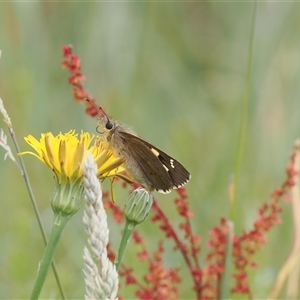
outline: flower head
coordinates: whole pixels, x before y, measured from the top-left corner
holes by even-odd
[[[50,132],[41,135],[40,140],[35,139],[31,134],[24,139],[37,152],[35,153],[30,151],[19,153],[19,155],[30,154],[34,156],[51,168],[55,175],[57,185],[51,201],[54,212],[62,211],[67,214],[73,214],[79,209],[83,194],[83,165],[87,152],[91,153],[97,166],[97,178],[103,178],[115,176],[125,169],[120,165],[124,162],[124,158],[116,158],[102,142],[98,139],[86,132],[80,132],[79,138],[73,129],[67,133],[59,133],[56,137]]]
[[[72,130],[65,134],[60,133],[55,137],[51,132],[42,134],[39,141],[30,135],[25,138],[26,142],[36,151],[36,153],[28,151],[20,153],[20,155],[26,154],[30,154],[36,157],[50,168],[53,170],[59,183],[65,180],[75,181],[82,178],[83,174],[82,169],[84,159],[87,151],[92,154],[97,165],[97,177],[102,178],[111,177],[125,170],[120,165],[125,161],[121,158],[116,158],[99,139],[95,139],[95,137],[86,132],[81,132],[80,137],[76,134],[74,130]]]

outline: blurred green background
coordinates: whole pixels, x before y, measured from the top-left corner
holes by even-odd
[[[14,2],[0,3],[0,48],[2,52],[0,63],[0,95],[11,118],[22,151],[30,149],[22,138],[29,134],[39,137],[41,133],[50,131],[55,134],[73,129],[95,133],[96,121],[84,113],[84,106],[73,102],[67,80],[68,72],[61,67],[61,45],[72,44],[75,53],[81,56],[86,88],[113,117],[132,126],[137,133],[181,161],[191,171],[192,179],[187,186],[192,209],[195,213],[193,229],[203,237],[201,259],[207,253],[206,241],[209,236],[209,230],[219,222],[220,217],[229,215],[228,184],[235,168],[242,103],[244,95],[253,7],[253,3],[191,2],[172,3],[166,2],[146,3]],[[238,191],[235,228],[237,233],[250,228],[256,216],[256,209],[269,198],[269,192],[284,180],[285,167],[295,139],[299,137],[300,47],[300,3],[258,3],[257,9],[253,55],[253,71],[245,148]],[[0,299],[28,298],[33,284],[44,246],[22,177],[11,160],[1,161],[0,176],[1,201],[0,218]],[[293,236],[290,206],[286,203],[282,224],[269,233],[267,246],[256,256],[260,268],[252,272],[251,283],[254,298],[265,298],[290,248]],[[56,253],[59,273],[69,299],[83,299],[84,285],[82,271],[82,254],[86,236],[81,221],[81,211],[69,223]],[[51,171],[31,156],[25,156],[25,160],[36,197],[48,234],[51,228],[52,214],[49,200],[54,184]],[[176,253],[165,257],[168,265],[180,267],[184,280],[181,289],[181,299],[192,298],[191,281],[181,255]],[[149,220],[139,227],[150,249],[155,249],[158,239],[165,237]],[[156,196],[175,226],[180,221],[172,205],[173,194]],[[59,298],[51,270],[40,298]],[[111,239],[115,248],[120,238],[120,229],[109,219]],[[129,244],[123,262],[136,262],[134,245]],[[123,285],[119,293],[127,299],[134,298],[133,290]],[[117,188],[117,202],[123,205],[128,195]],[[144,273],[144,264],[135,265],[137,277]],[[171,251],[172,244],[167,240],[167,251]],[[5,151],[0,148],[0,155],[4,157]],[[2,128],[7,129],[2,121]]]

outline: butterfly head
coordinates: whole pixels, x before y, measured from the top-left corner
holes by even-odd
[[[96,104],[94,101],[87,98],[84,98],[83,101],[85,101],[89,103],[90,107],[93,107],[96,111],[96,116],[98,120],[97,132],[101,134],[103,134],[109,132],[113,132],[116,125],[116,122],[110,118],[108,116],[102,107],[96,105]]]
[[[116,121],[115,121],[107,116],[107,115],[101,107],[99,107],[99,113],[97,118],[98,120],[97,132],[103,136],[109,142],[112,136],[115,132],[116,125]]]

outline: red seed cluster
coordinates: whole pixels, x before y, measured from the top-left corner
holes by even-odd
[[[69,80],[69,84],[73,86],[72,91],[73,96],[75,101],[83,101],[87,99],[90,101],[85,101],[86,107],[86,113],[93,117],[97,116],[99,112],[99,109],[97,109],[97,105],[92,105],[92,103],[96,104],[95,99],[91,96],[89,94],[85,89],[82,82],[85,80],[85,76],[82,74],[81,67],[80,56],[73,54],[71,45],[62,45],[63,59],[62,63],[63,67],[69,70],[70,74]]]

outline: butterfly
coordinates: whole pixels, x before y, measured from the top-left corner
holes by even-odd
[[[182,187],[190,180],[191,176],[185,167],[175,159],[142,138],[136,135],[131,129],[117,121],[109,117],[101,107],[98,107],[99,111],[97,115],[98,123],[97,131],[101,134],[101,138],[108,146],[115,156],[124,158],[124,162],[123,165],[131,179],[140,184],[150,192],[155,191],[162,193],[169,193],[172,189],[176,189]]]

